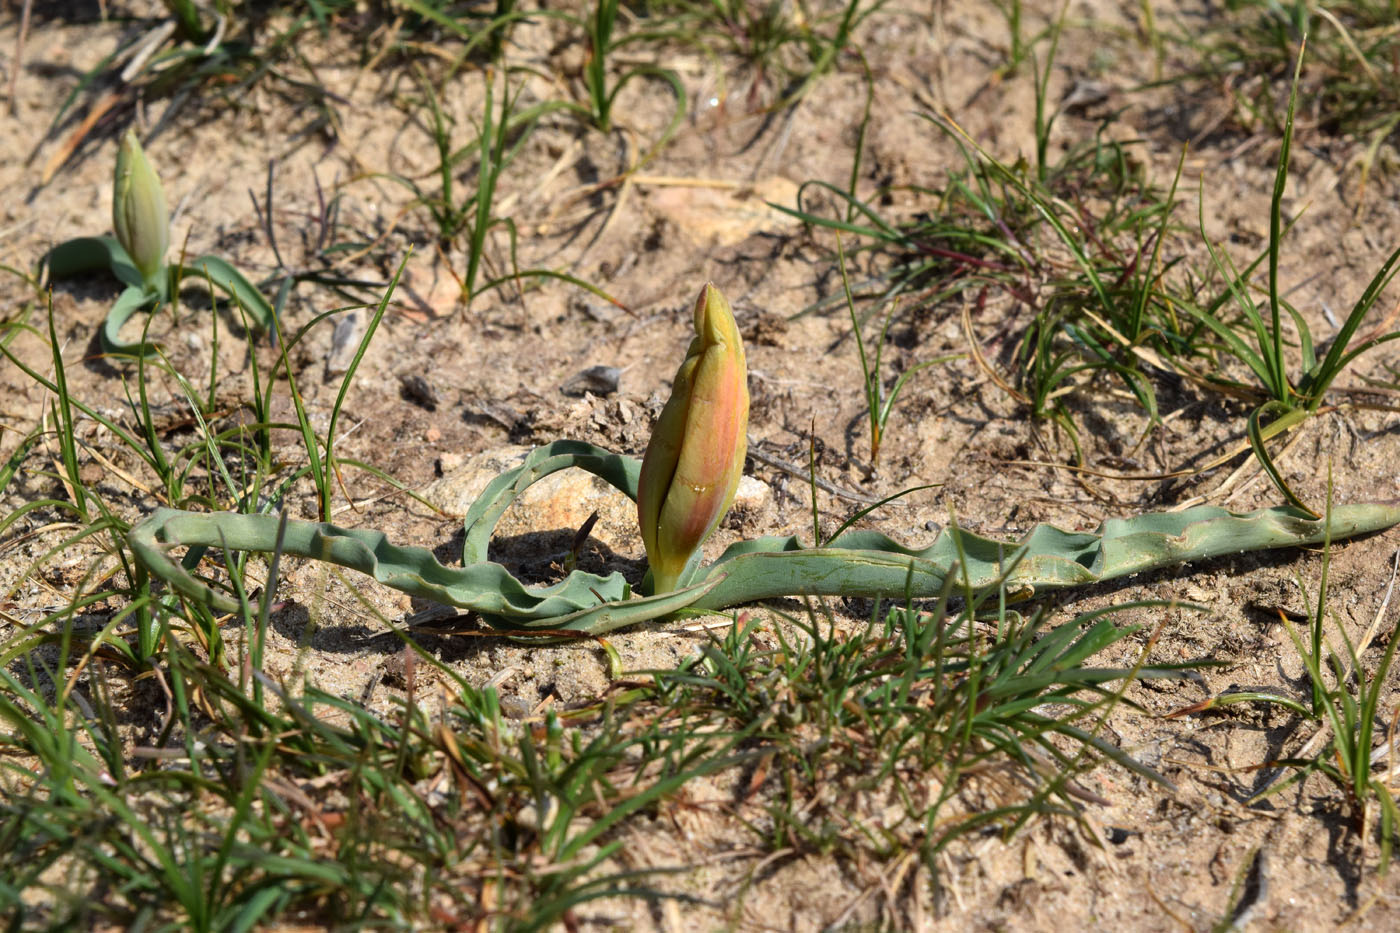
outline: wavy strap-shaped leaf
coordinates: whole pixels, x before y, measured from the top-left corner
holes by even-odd
[[[569,467],[576,467],[601,478],[635,501],[640,473],[640,461],[635,458],[615,453],[588,443],[564,440],[556,441],[531,451],[520,466],[508,470],[491,481],[469,509],[464,520],[465,538],[463,560],[464,566],[486,560],[489,541],[501,516],[520,494],[531,485],[549,475]]]
[[[950,572],[956,571],[955,583],[981,593],[1002,585],[1016,598],[1026,598],[1039,591],[1102,582],[1179,563],[1250,551],[1321,543],[1329,537],[1328,523],[1291,507],[1274,507],[1241,514],[1209,505],[1107,521],[1093,532],[1073,532],[1043,523],[1015,543],[985,538],[956,527],[947,528],[925,550],[910,549],[875,531],[851,531],[821,549],[805,549],[796,538],[762,538],[733,545],[698,578],[703,583],[719,581],[694,607],[711,610],[744,602],[797,594],[900,597],[907,591],[914,597],[930,597],[941,593]],[[1338,505],[1330,513],[1330,539],[1340,539],[1381,530],[1400,522],[1400,504]]]
[[[144,290],[144,286],[130,286],[122,292],[109,310],[99,333],[99,340],[104,352],[108,354],[138,356],[150,356],[156,353],[156,346],[144,340],[132,342],[123,341],[119,334],[126,322],[139,311],[149,310],[158,302],[158,294]]]
[[[942,592],[950,574],[977,592],[1003,585],[1020,598],[1040,590],[1104,581],[1181,562],[1252,550],[1313,544],[1375,531],[1400,523],[1400,504],[1343,505],[1331,509],[1329,524],[1286,506],[1239,514],[1211,506],[1106,521],[1094,532],[1074,532],[1043,524],[1017,542],[996,541],[956,528],[945,529],[927,549],[911,549],[875,531],[849,532],[823,548],[804,548],[795,537],[768,537],[734,544],[712,565],[697,572],[695,584],[660,596],[633,598],[629,584],[618,572],[604,577],[576,570],[554,586],[527,586],[485,555],[490,536],[499,518],[520,493],[542,477],[569,466],[583,467],[634,498],[639,462],[585,443],[562,441],[533,451],[521,465],[493,479],[466,517],[465,567],[449,569],[425,548],[393,546],[381,532],[290,520],[279,543],[277,516],[159,510],[131,530],[129,542],[141,563],[185,596],[226,612],[238,605],[189,573],[169,553],[176,546],[275,551],[330,562],[366,573],[382,583],[403,592],[481,614],[487,623],[503,629],[564,629],[600,633],[690,608],[716,610],[759,600],[787,596],[933,597]]]

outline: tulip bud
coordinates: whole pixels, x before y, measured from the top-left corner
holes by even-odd
[[[714,285],[706,283],[694,307],[695,337],[675,378],[671,394],[655,426],[641,469],[637,500],[642,536],[653,577],[653,592],[659,594],[676,589],[689,562],[731,506],[742,474],[745,456],[749,401],[745,355],[730,305]]]
[[[113,204],[113,223],[116,237],[139,270],[148,289],[158,290],[169,242],[169,225],[166,201],[159,178],[147,159],[133,131],[128,130],[121,143],[116,163]]]

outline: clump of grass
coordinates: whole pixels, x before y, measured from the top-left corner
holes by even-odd
[[[709,755],[687,761],[684,738],[642,728],[599,705],[567,714],[586,725],[568,728],[556,713],[523,721],[505,717],[494,689],[475,690],[448,673],[453,698],[430,716],[419,701],[416,669],[426,658],[408,652],[406,685],[382,714],[311,686],[303,689],[276,682],[245,656],[234,666],[239,678],[204,661],[178,641],[168,642],[157,669],[165,698],[159,727],[134,737],[121,727],[121,696],[142,691],[139,684],[75,649],[81,644],[70,621],[51,663],[34,651],[8,651],[0,677],[4,802],[0,804],[0,867],[9,883],[0,890],[0,916],[18,927],[158,923],[198,930],[242,928],[295,916],[333,925],[367,921],[391,925],[486,923],[500,929],[533,929],[570,918],[576,906],[601,896],[648,893],[642,874],[609,867],[620,845],[609,832],[695,776],[731,764],[719,742],[704,745]],[[639,747],[652,754],[638,767]]]
[[[685,114],[687,98],[683,85],[674,71],[653,65],[636,66],[614,77],[608,66],[609,61],[627,40],[615,35],[620,0],[594,0],[592,7],[581,19],[588,50],[584,68],[584,83],[587,93],[586,113],[598,131],[606,134],[613,130],[613,109],[619,94],[627,84],[638,78],[650,77],[659,80],[668,86],[676,97],[676,106],[670,123],[655,146],[660,147],[674,134]],[[649,37],[644,33],[628,37],[633,40]]]
[[[1350,135],[1368,142],[1362,170],[1368,170],[1381,143],[1400,126],[1400,35],[1394,27],[1399,12],[1393,0],[1288,0],[1233,0],[1221,7],[1202,29],[1195,23],[1176,40],[1201,58],[1196,75],[1226,89],[1234,106],[1236,119],[1246,130],[1280,132],[1290,118],[1279,83],[1289,77],[1298,47],[1306,37],[1311,55],[1300,77],[1302,96],[1308,103],[1309,116],[1326,132]]]
[[[1395,796],[1396,723],[1393,718],[1400,710],[1391,709],[1392,721],[1386,729],[1382,697],[1388,690],[1400,636],[1393,627],[1386,633],[1380,627],[1390,599],[1389,590],[1370,628],[1355,642],[1327,608],[1330,541],[1324,548],[1315,595],[1301,575],[1297,580],[1308,614],[1307,632],[1302,631],[1282,609],[1278,615],[1303,665],[1309,693],[1301,697],[1266,691],[1232,692],[1218,695],[1173,714],[1182,715],[1243,703],[1278,707],[1294,715],[1300,723],[1311,723],[1318,727],[1309,741],[1291,755],[1267,763],[1266,776],[1251,801],[1270,798],[1317,775],[1332,785],[1342,795],[1342,803],[1364,847],[1375,837],[1379,851],[1379,873],[1386,874],[1396,840],[1400,838],[1400,811]],[[1364,663],[1363,656],[1377,635],[1385,639],[1385,646],[1373,664]]]
[[[517,271],[515,257],[517,234],[513,219],[496,214],[495,196],[498,184],[542,118],[551,113],[569,109],[562,101],[545,101],[519,106],[523,85],[511,88],[509,71],[502,71],[498,105],[495,76],[489,72],[484,74],[484,100],[476,137],[460,149],[455,146],[452,122],[442,108],[435,88],[420,74],[430,122],[430,131],[438,154],[436,190],[431,190],[407,177],[395,175],[387,176],[411,190],[434,221],[440,245],[447,246],[462,240],[467,262],[458,280],[464,305],[486,290],[525,275],[559,277],[589,289],[587,285],[564,274],[545,270]],[[478,281],[487,261],[487,249],[491,232],[501,228],[508,236],[510,245],[509,272],[500,272],[484,284]],[[475,182],[467,196],[458,200],[456,178],[463,166],[475,161]]]
[[[1280,294],[1279,267],[1286,229],[1282,217],[1282,200],[1287,184],[1299,78],[1304,57],[1300,51],[1295,67],[1271,201],[1269,242],[1265,253],[1241,272],[1227,254],[1205,236],[1202,202],[1201,234],[1225,289],[1207,307],[1184,301],[1180,306],[1218,339],[1218,352],[1246,365],[1258,384],[1257,388],[1216,376],[1209,381],[1226,388],[1262,396],[1262,402],[1248,415],[1247,430],[1250,443],[1262,467],[1289,502],[1316,515],[1285,482],[1270,457],[1266,443],[1271,436],[1297,424],[1318,410],[1336,378],[1363,353],[1399,338],[1400,332],[1357,336],[1361,326],[1400,267],[1400,247],[1393,251],[1375,274],[1331,340],[1326,354],[1319,358],[1315,339],[1305,317]],[[1267,259],[1267,315],[1256,301],[1251,278],[1256,265]],[[1286,321],[1296,335],[1298,365],[1290,367]],[[1238,308],[1238,316],[1230,320],[1223,311],[1228,301]]]
[[[810,610],[805,617],[783,616],[771,627],[746,617],[677,671],[653,671],[657,698],[665,701],[680,730],[742,736],[742,748],[758,762],[745,782],[739,816],[766,848],[793,853],[890,860],[912,854],[936,876],[934,855],[968,832],[995,831],[1008,838],[1029,821],[1052,816],[1077,819],[1088,796],[1075,782],[1088,771],[1110,761],[1163,786],[1166,781],[1099,735],[1104,718],[1122,699],[1122,688],[1134,677],[1176,676],[1177,668],[1140,663],[1131,669],[1093,667],[1088,660],[1138,630],[1115,626],[1109,616],[1135,607],[1122,606],[1049,627],[1042,612],[1026,620],[989,601],[969,600],[955,611],[946,594],[931,610],[874,607],[868,624],[844,633],[824,611]]]
[[[1096,373],[1115,377],[1147,415],[1149,429],[1159,421],[1158,390],[1163,380],[1253,402],[1244,431],[1261,466],[1290,503],[1316,515],[1284,481],[1269,455],[1267,441],[1318,411],[1336,379],[1365,352],[1400,337],[1400,332],[1362,333],[1361,326],[1400,267],[1400,248],[1382,263],[1322,354],[1305,316],[1283,298],[1278,272],[1288,227],[1282,219],[1302,55],[1297,60],[1271,202],[1269,240],[1265,251],[1247,262],[1233,260],[1198,229],[1212,268],[1197,271],[1169,241],[1185,239],[1189,231],[1174,218],[1181,164],[1167,189],[1152,183],[1127,144],[1103,137],[1069,145],[1055,162],[1046,161],[1055,114],[1045,107],[1046,81],[1059,29],[1049,31],[1050,53],[1036,76],[1036,160],[1007,163],[987,152],[946,116],[928,116],[960,149],[964,163],[943,188],[916,190],[927,199],[928,209],[912,222],[894,223],[854,192],[861,152],[858,143],[849,190],[813,181],[800,190],[797,208],[784,208],[811,225],[857,235],[886,257],[885,265],[855,290],[880,306],[901,298],[908,314],[959,296],[972,356],[989,377],[1039,419],[1049,419],[1064,430],[1081,461],[1078,430],[1066,400],[1092,390]],[[984,354],[974,319],[995,295],[1010,299],[1015,310],[1008,325],[1014,371],[1007,379]],[[803,201],[815,189],[840,204],[836,217],[820,214]],[[1261,264],[1269,277],[1261,289],[1253,280]],[[1254,382],[1232,375],[1243,370]]]
[[[1144,371],[1143,356],[1157,351],[1190,356],[1199,352],[1196,323],[1179,319],[1165,274],[1177,260],[1162,258],[1165,241],[1181,229],[1173,218],[1178,178],[1166,189],[1150,180],[1133,144],[1114,139],[1101,128],[1091,139],[1070,143],[1052,160],[1051,139],[1058,113],[1048,102],[1048,84],[1064,24],[1063,13],[1029,40],[1023,37],[1019,3],[1004,8],[1013,37],[1012,71],[1027,59],[1033,64],[1035,156],[1005,163],[980,147],[951,120],[938,114],[927,117],[958,148],[962,161],[943,187],[912,189],[925,206],[912,221],[895,222],[882,215],[875,197],[856,196],[864,138],[863,123],[847,188],[808,182],[790,212],[812,225],[856,235],[883,258],[872,276],[856,286],[856,295],[874,300],[868,316],[899,299],[906,315],[921,315],[950,299],[962,297],[964,326],[973,358],[995,383],[1028,407],[1033,418],[1049,420],[1063,430],[1080,458],[1078,429],[1067,401],[1101,373],[1115,377],[1148,414],[1150,426],[1158,421],[1157,385]],[[1009,301],[1016,310],[997,339],[1007,344],[1015,372],[1007,379],[984,354],[974,318],[999,301]],[[837,217],[823,216],[805,201],[815,192],[835,200]]]
[[[854,32],[866,19],[887,5],[887,0],[845,0],[836,4],[808,4],[755,3],[744,0],[715,0],[706,3],[693,0],[654,0],[647,5],[657,18],[674,22],[673,36],[715,54],[738,57],[747,66],[749,82],[742,98],[750,109],[771,108],[776,110],[795,104],[825,75],[835,67],[842,52],[849,49]],[[726,95],[722,91],[716,100],[723,101]]]
[[[497,214],[496,194],[503,177],[542,120],[553,114],[588,112],[573,102],[559,100],[521,101],[525,82],[512,86],[512,70],[504,67],[482,71],[483,102],[475,136],[465,145],[458,147],[454,123],[443,107],[438,89],[421,71],[419,76],[428,128],[438,157],[433,172],[436,186],[425,185],[413,178],[395,174],[384,176],[412,191],[416,204],[428,212],[436,231],[439,248],[460,245],[466,260],[461,272],[452,271],[460,287],[460,302],[467,306],[480,294],[508,283],[519,284],[522,279],[555,279],[574,285],[617,305],[616,299],[594,285],[563,271],[543,268],[518,269],[516,252],[518,236],[514,218]],[[488,251],[493,231],[503,231],[509,243],[507,261],[492,267]],[[459,198],[457,179],[465,167],[476,175],[469,192]]]
[[[1034,417],[1052,419],[1077,443],[1077,431],[1065,398],[1095,372],[1107,372],[1120,380],[1154,422],[1157,416],[1156,388],[1143,373],[1137,350],[1154,347],[1191,355],[1196,327],[1172,312],[1173,297],[1163,285],[1162,243],[1177,227],[1172,218],[1176,184],[1165,190],[1150,183],[1129,145],[1101,136],[1070,147],[1055,163],[1038,167],[1023,160],[1009,165],[972,145],[952,122],[930,117],[958,145],[965,163],[944,188],[916,190],[928,203],[913,222],[897,223],[884,218],[873,203],[824,183],[807,183],[792,213],[811,224],[856,235],[892,258],[884,268],[855,286],[856,295],[874,300],[875,308],[901,300],[906,316],[922,313],[960,295],[967,306],[964,321],[974,357],[996,382],[1029,408]],[[1007,380],[983,356],[973,316],[1000,298],[1024,309],[1010,353],[1017,371]],[[845,206],[843,219],[820,215],[801,199],[819,188]]]

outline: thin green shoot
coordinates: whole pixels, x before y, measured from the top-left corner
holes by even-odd
[[[55,430],[58,437],[62,464],[67,479],[66,486],[78,514],[85,522],[88,518],[88,506],[86,490],[79,469],[73,412],[66,380],[66,368],[62,355],[62,346],[58,339],[51,297],[48,308],[48,334],[52,357],[55,392]]]
[[[895,302],[885,316],[872,354],[868,354],[862,332],[862,324],[856,312],[854,299],[851,292],[845,254],[837,232],[839,271],[846,300],[861,369],[862,381],[870,438],[870,466],[877,469],[884,433],[895,403],[910,378],[925,369],[963,357],[966,354],[946,354],[915,364],[901,373],[890,388],[886,391],[881,366],[890,324],[898,308]]]

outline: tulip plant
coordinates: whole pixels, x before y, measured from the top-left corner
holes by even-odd
[[[1289,505],[1240,514],[1210,506],[1109,520],[1090,533],[1040,525],[1018,542],[997,541],[950,526],[926,549],[910,549],[875,531],[848,531],[826,544],[809,548],[793,537],[765,537],[732,544],[715,562],[702,567],[699,549],[731,504],[744,462],[748,399],[743,351],[729,305],[713,285],[706,285],[694,307],[695,336],[642,462],[579,441],[557,441],[533,451],[521,465],[494,478],[466,514],[462,568],[445,566],[427,549],[395,546],[380,532],[259,514],[198,513],[162,508],[130,530],[129,541],[141,564],[185,597],[220,611],[238,611],[238,602],[192,575],[170,551],[179,546],[280,553],[321,560],[358,570],[401,592],[477,613],[486,624],[505,630],[568,630],[596,634],[689,610],[715,611],[754,601],[789,596],[936,598],[952,585],[980,593],[1003,587],[1010,598],[1024,599],[1042,590],[1103,581],[1187,561],[1252,550],[1312,544],[1375,531],[1400,523],[1400,504],[1342,505],[1320,519]],[[619,572],[604,576],[576,570],[551,586],[527,586],[487,557],[490,538],[499,518],[524,490],[547,475],[572,466],[589,471],[636,501],[651,572],[639,595]]]
[[[121,142],[117,158],[113,194],[113,236],[74,238],[55,247],[46,256],[51,281],[106,269],[127,286],[110,309],[98,337],[106,354],[141,356],[153,354],[155,348],[146,341],[126,342],[119,337],[120,328],[138,311],[153,311],[170,302],[179,289],[182,272],[191,269],[231,295],[247,314],[254,329],[265,330],[272,326],[274,311],[258,290],[233,266],[218,256],[202,256],[185,266],[168,266],[165,260],[169,247],[169,222],[167,204],[161,183],[132,130],[128,130]]]

